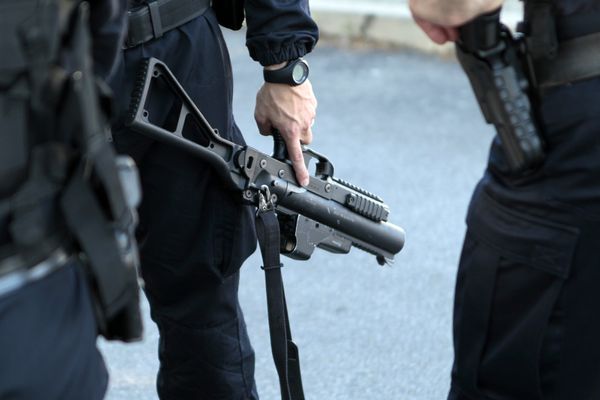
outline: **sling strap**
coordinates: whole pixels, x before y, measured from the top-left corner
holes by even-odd
[[[273,358],[279,378],[282,400],[305,400],[302,386],[298,347],[292,340],[281,270],[283,266],[280,262],[280,234],[279,223],[272,205],[266,202],[263,193],[258,193],[261,199],[256,216],[256,230],[264,265],[267,299],[269,325]]]

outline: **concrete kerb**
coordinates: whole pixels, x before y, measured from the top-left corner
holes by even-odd
[[[454,56],[454,47],[450,44],[439,46],[430,41],[412,20],[408,5],[404,2],[382,2],[347,0],[310,0],[312,14],[319,26],[323,38],[332,38],[340,40],[351,45],[353,42],[372,43],[385,46],[414,49],[423,52],[445,56]],[[520,18],[520,13],[513,7],[503,10],[502,21],[510,27],[514,27]]]

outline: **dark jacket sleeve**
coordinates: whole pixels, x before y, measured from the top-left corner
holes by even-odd
[[[251,57],[263,65],[273,65],[298,58],[312,51],[318,39],[318,27],[310,15],[308,0],[245,0],[246,19],[248,28],[247,33],[247,45]]]
[[[126,20],[127,0],[94,0],[90,2],[90,27],[92,39],[94,66],[95,73],[100,77],[104,79],[108,78],[115,64],[117,53],[121,48],[126,26]]]

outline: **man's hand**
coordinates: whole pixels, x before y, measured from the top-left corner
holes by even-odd
[[[303,186],[309,185],[309,173],[304,163],[301,145],[308,144],[312,141],[312,132],[311,128],[315,118],[317,103],[309,80],[298,86],[291,86],[284,84],[264,83],[257,95],[255,113],[255,118],[259,131],[263,135],[271,135],[275,128],[280,132],[286,144],[287,150],[299,183]]]
[[[415,21],[431,40],[438,44],[442,44],[448,41],[456,41],[458,38],[458,28],[478,16],[497,9],[502,6],[504,0],[410,0],[409,5]]]

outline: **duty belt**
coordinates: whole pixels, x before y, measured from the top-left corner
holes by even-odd
[[[600,76],[600,33],[594,33],[559,43],[558,52],[557,56],[553,59],[539,60],[534,61],[534,67],[537,85],[541,90],[557,86],[575,82]]]
[[[0,273],[0,298],[13,292],[25,286],[30,283],[37,281],[46,277],[55,271],[66,265],[70,261],[71,257],[64,248],[60,247],[55,250],[44,260],[32,266],[26,265],[19,255],[8,257],[0,261],[0,271],[7,271],[4,273]]]
[[[532,63],[536,86],[542,91],[554,87],[600,76],[600,12],[595,12],[557,17],[552,16],[549,10],[545,15],[538,10],[537,19],[533,11],[530,11],[528,33],[533,36],[528,42],[528,47],[531,52]]]
[[[165,33],[182,25],[203,14],[211,6],[211,0],[152,0],[141,6],[128,11],[128,33],[124,45],[125,48],[130,48],[149,41],[159,38]]]

